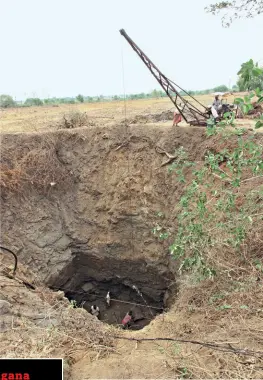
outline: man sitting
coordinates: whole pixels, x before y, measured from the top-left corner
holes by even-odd
[[[219,98],[219,95],[215,95],[215,98],[213,102],[211,110],[212,114],[215,119],[218,119],[220,114],[222,110],[222,102]]]

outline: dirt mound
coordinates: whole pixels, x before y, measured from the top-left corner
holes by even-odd
[[[135,124],[141,124],[159,122],[163,122],[171,120],[173,120],[174,114],[175,113],[169,110],[168,111],[164,111],[160,113],[151,114],[147,114],[137,115],[134,117],[123,120],[122,123]]]

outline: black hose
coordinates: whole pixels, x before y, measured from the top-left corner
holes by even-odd
[[[0,246],[0,249],[4,250],[10,253],[14,256],[15,262],[13,272],[13,274],[14,276],[17,268],[18,260],[17,256],[14,252],[7,248]]]

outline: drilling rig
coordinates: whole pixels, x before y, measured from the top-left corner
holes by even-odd
[[[124,29],[120,29],[120,33],[127,41],[156,79],[174,105],[177,111],[181,116],[185,122],[193,126],[207,126],[207,119],[209,119],[211,115],[211,109],[205,106],[194,97],[184,90],[178,85],[171,80],[167,78],[147,56],[134,42],[127,34]],[[188,100],[180,94],[181,90],[191,100]]]

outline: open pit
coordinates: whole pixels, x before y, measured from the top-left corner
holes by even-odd
[[[183,144],[192,159],[200,158],[206,149],[203,128],[178,129],[169,127],[149,126],[146,133],[144,125],[133,125],[128,132],[122,125],[110,127],[93,127],[42,133],[7,134],[2,136],[2,150],[1,163],[7,171],[1,205],[3,245],[19,251],[19,261],[27,266],[37,275],[40,282],[55,290],[63,290],[68,298],[89,311],[91,304],[97,304],[101,311],[100,320],[110,324],[119,325],[127,311],[132,310],[136,321],[134,328],[139,329],[145,326],[158,314],[169,307],[176,292],[175,263],[170,257],[168,248],[171,241],[159,241],[153,234],[152,229],[159,223],[158,214],[162,212],[162,222],[173,232],[177,203],[183,191],[181,186],[162,164],[166,158],[155,149],[159,146],[171,154]],[[111,291],[112,305],[108,309],[104,296]]]
[[[73,301],[77,307],[82,307],[89,311],[92,304],[96,304],[100,309],[100,314],[99,319],[104,322],[118,326],[121,322],[126,313],[130,310],[133,312],[134,322],[131,329],[140,329],[149,323],[156,315],[161,313],[168,305],[169,296],[174,279],[174,276],[164,266],[163,271],[154,266],[150,265],[144,260],[138,260],[134,261],[111,258],[105,258],[104,254],[95,254],[82,247],[74,247],[72,250],[73,257],[72,261],[57,277],[50,285],[55,290],[62,289],[69,300]],[[105,297],[109,290],[111,298],[110,306],[107,305]]]

